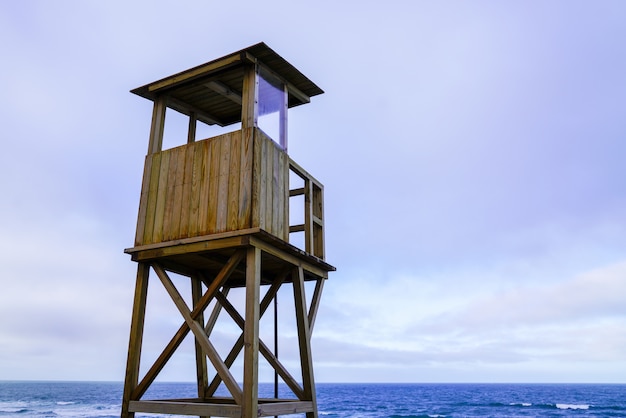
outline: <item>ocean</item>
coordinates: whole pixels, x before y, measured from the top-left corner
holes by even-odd
[[[317,385],[319,416],[332,418],[381,417],[392,418],[443,417],[626,417],[626,384],[326,384],[322,383]],[[0,417],[119,417],[123,384],[99,382],[38,382],[0,381]],[[182,397],[193,396],[195,385],[187,383],[155,383],[144,398]],[[273,384],[260,384],[260,392],[269,395],[273,393]],[[137,413],[136,417],[155,417],[160,415]]]

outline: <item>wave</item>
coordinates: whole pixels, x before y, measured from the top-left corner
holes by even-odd
[[[582,410],[586,410],[590,408],[590,405],[582,404],[555,404],[556,408],[565,410],[569,409],[576,410],[580,409]]]

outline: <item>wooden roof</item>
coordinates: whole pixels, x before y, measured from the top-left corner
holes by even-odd
[[[310,97],[324,93],[321,89],[292,65],[263,43],[257,44],[209,62],[181,72],[132,90],[131,92],[153,101],[158,96],[164,94],[168,97],[167,106],[187,115],[193,112],[199,120],[211,125],[216,124],[224,126],[241,121],[241,102],[243,83],[244,67],[255,62],[283,80],[288,85],[289,99],[288,105],[291,107],[310,102]]]

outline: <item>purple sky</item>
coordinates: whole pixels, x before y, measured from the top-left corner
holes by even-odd
[[[313,340],[317,381],[498,382],[626,382],[626,192],[626,117],[626,3],[620,0],[576,1],[320,1],[301,6],[281,0],[250,3],[186,1],[89,2],[63,1],[0,2],[0,116],[3,150],[0,154],[0,379],[123,380],[136,265],[122,251],[132,245],[152,103],[129,93],[131,89],[263,41],[327,92],[290,112],[290,156],[325,185],[327,260],[338,268],[326,286]],[[182,320],[156,283],[150,294],[158,301],[150,311],[152,334],[168,339]],[[193,380],[174,366],[164,371],[163,380]],[[159,353],[164,343],[147,339],[148,358]],[[181,365],[193,357],[188,349],[179,353]],[[288,323],[283,325],[287,345],[294,332]]]

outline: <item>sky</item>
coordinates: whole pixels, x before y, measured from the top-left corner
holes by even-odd
[[[136,266],[122,250],[132,246],[153,103],[128,92],[134,88],[263,41],[326,91],[289,113],[289,155],[325,185],[326,260],[337,268],[326,284],[313,335],[313,354],[316,382],[626,382],[626,179],[623,161],[626,150],[626,25],[626,4],[622,0],[402,1],[231,2],[203,1],[42,1],[0,2],[0,123],[1,129],[0,182],[0,380],[124,380]],[[150,284],[143,370],[165,345],[183,319],[155,280]],[[193,381],[191,345],[185,345],[158,379]],[[287,365],[295,363],[293,317],[281,315],[281,358]],[[226,324],[214,337],[225,344],[236,330]],[[280,295],[280,307],[289,306],[287,293]]]

